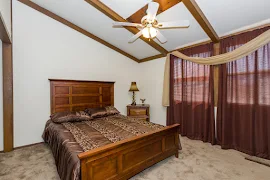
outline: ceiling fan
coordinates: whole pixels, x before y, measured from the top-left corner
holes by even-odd
[[[130,26],[138,28],[140,31],[132,37],[130,38],[128,42],[131,43],[138,39],[142,34],[145,38],[147,38],[152,39],[156,37],[161,43],[163,43],[167,42],[167,39],[162,35],[158,29],[162,29],[179,28],[188,28],[189,26],[189,21],[187,20],[164,22],[159,23],[156,18],[157,13],[159,6],[160,5],[156,2],[151,2],[148,4],[148,8],[146,12],[148,14],[142,18],[141,23],[142,24],[137,23],[121,22],[115,22],[113,23],[113,27],[117,27]]]

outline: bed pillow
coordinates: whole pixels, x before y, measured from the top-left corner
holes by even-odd
[[[92,118],[99,118],[108,116],[108,114],[105,108],[106,107],[100,107],[98,108],[88,108],[84,111],[90,115],[91,117]]]
[[[115,115],[121,113],[113,106],[109,106],[105,107],[106,110],[108,115]]]
[[[89,116],[86,112],[82,111],[68,112],[70,111],[65,111],[63,112],[59,112],[55,113],[50,116],[51,120],[55,123],[73,122],[85,121],[92,120],[91,116]]]

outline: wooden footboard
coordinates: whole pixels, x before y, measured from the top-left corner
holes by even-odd
[[[146,134],[128,139],[115,143],[111,144],[86,152],[82,153],[78,155],[81,162],[81,179],[84,180],[126,179],[131,177],[156,163],[170,156],[174,155],[178,158],[179,140],[179,136],[178,131],[179,123],[174,125],[165,127],[164,129],[156,131]]]

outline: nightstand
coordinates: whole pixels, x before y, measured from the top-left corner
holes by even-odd
[[[127,116],[128,116],[144,120],[149,121],[150,121],[150,115],[149,111],[150,105],[146,104],[145,105],[139,104],[135,105],[127,105]]]

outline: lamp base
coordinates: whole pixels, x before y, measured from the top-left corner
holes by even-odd
[[[136,105],[135,94],[135,92],[133,90],[132,101],[131,105]]]

